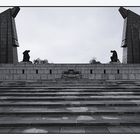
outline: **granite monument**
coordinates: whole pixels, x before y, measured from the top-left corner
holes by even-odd
[[[122,42],[121,46],[123,47],[123,61],[121,62],[125,63],[132,64],[140,63],[140,16],[137,14],[133,12],[122,7],[120,7],[119,10],[120,13],[124,19],[124,24],[123,31]]]
[[[9,63],[13,64],[18,62],[17,47],[19,46],[18,39],[17,35],[15,22],[15,18],[17,15],[20,9],[19,7],[15,7],[13,8],[11,10],[11,8],[1,13],[0,14],[0,63],[8,64]]]

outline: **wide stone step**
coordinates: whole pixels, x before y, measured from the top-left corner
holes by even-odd
[[[19,126],[70,126],[74,125],[79,126],[100,126],[125,125],[140,125],[140,116],[138,115],[125,115],[121,116],[103,115],[102,116],[96,115],[77,115],[75,116],[39,116],[30,116],[26,117],[18,116],[14,117],[10,116],[4,117],[0,119],[0,125],[1,127],[12,126],[14,127]]]
[[[0,81],[0,85],[25,85],[40,84],[38,85],[43,84],[41,85],[46,84],[84,84],[88,83],[97,84],[108,84],[106,83],[115,84],[135,84],[133,83],[138,84],[140,84],[140,81],[138,80],[127,80],[129,79],[125,80],[103,80],[103,79],[101,80],[97,79],[99,80],[95,79],[71,79],[65,80],[67,79],[63,80],[65,79],[57,79],[53,80],[53,79],[48,80],[44,80],[40,79],[42,80],[24,80],[26,81],[20,80],[15,80],[17,81],[13,80],[15,81],[10,80],[8,81],[9,80],[4,81],[2,80]]]
[[[40,92],[61,92],[59,91],[64,92],[124,92],[122,91],[127,92],[140,92],[140,87],[138,88],[131,88],[133,87],[129,88],[118,88],[120,87],[115,88],[111,88],[107,87],[109,88],[41,88],[43,89],[39,88],[35,88],[37,89],[33,88],[29,89],[23,88],[18,89],[16,88],[14,89],[10,88],[0,89],[0,93],[7,92],[15,92],[13,93],[18,92],[35,92],[33,93]]]
[[[50,90],[48,89],[52,90],[67,89],[87,89],[89,90],[94,89],[134,89],[132,90],[136,89],[140,89],[140,86],[131,85],[121,86],[116,85],[116,86],[109,85],[103,86],[104,85],[100,86],[99,85],[95,86],[79,86],[81,87],[77,86],[72,87],[74,86],[56,86],[52,85],[54,86],[43,86],[39,87],[37,86],[23,87],[19,86],[21,87],[9,86],[5,87],[4,85],[4,87],[0,87],[0,91],[4,90],[6,91],[11,90],[11,91],[16,89],[17,90]]]
[[[140,96],[84,96],[80,97],[80,95],[78,96],[74,96],[70,95],[72,96],[68,96],[52,97],[54,96],[50,97],[18,97],[20,96],[16,97],[2,96],[0,98],[0,102],[1,100],[10,101],[20,101],[24,100],[25,101],[29,100],[44,101],[44,100],[47,101],[66,101],[64,100],[71,101],[94,101],[99,100],[99,101],[103,100],[107,101],[105,100],[111,100],[111,101],[115,100],[119,101],[124,100],[136,100],[140,101]]]
[[[4,101],[0,101],[0,107],[5,106],[140,106],[140,100],[125,100],[121,101],[115,100],[109,101],[111,100],[105,101],[18,101],[20,100],[14,101],[8,101],[2,100]]]
[[[68,92],[64,91],[56,92],[28,92],[30,91],[26,92],[22,92],[19,91],[15,92],[0,92],[0,97],[3,96],[10,96],[8,97],[17,96],[21,96],[19,97],[24,96],[32,97],[34,96],[45,97],[49,97],[49,96],[51,97],[56,96],[54,97],[65,96],[140,96],[140,92],[103,92],[105,91],[101,92],[92,92],[94,91],[89,92],[85,91],[87,92]]]
[[[128,125],[130,126],[122,125],[116,125],[114,126],[34,126],[36,127],[32,126],[22,127],[18,126],[14,127],[0,127],[0,133],[9,134],[32,134],[34,133],[39,134],[43,133],[41,134],[111,134],[109,133],[116,134],[139,134],[140,130],[140,126],[134,126]]]
[[[63,87],[59,86],[58,87],[56,86],[47,86],[49,87],[46,86],[42,87],[44,86],[39,87],[37,86],[33,87],[35,86],[25,87],[20,87],[22,86],[18,87],[13,87],[15,86],[9,87],[10,86],[6,87],[0,87],[0,90],[5,90],[3,89],[7,90],[5,89],[12,89],[10,90],[14,89],[12,90],[16,89],[20,89],[18,90],[22,89],[20,90],[24,89],[22,90],[26,89],[30,90],[35,89],[92,89],[96,88],[94,89],[98,88],[97,89],[101,88],[105,88],[105,86],[100,86],[96,85],[98,86],[94,86],[88,87],[89,86],[85,87],[74,87],[71,86],[69,87],[70,86],[66,87],[61,86]],[[117,87],[112,87],[112,86],[110,87],[115,88]],[[124,87],[119,87],[122,88]]]
[[[39,85],[37,86],[53,85],[74,85],[72,86],[77,85],[88,85],[86,84],[91,85],[110,85],[108,84],[113,85],[131,85],[135,84],[136,85],[140,85],[140,82],[138,80],[133,81],[127,80],[129,81],[122,80],[118,81],[118,80],[113,81],[115,80],[104,80],[106,81],[100,80],[96,80],[98,79],[94,80],[93,79],[91,80],[87,79],[81,80],[83,79],[79,80],[64,80],[60,79],[62,80],[59,79],[58,81],[51,81],[53,80],[47,81],[38,81],[40,80],[36,81],[35,80],[33,81],[26,81],[28,80],[24,81],[0,81],[0,86],[29,86],[33,85],[34,86]]]
[[[140,114],[140,107],[117,107],[119,108],[113,107],[60,107],[60,106],[56,108],[54,107],[36,107],[37,108],[31,107],[22,107],[24,108],[18,107],[0,107],[0,115],[33,115],[33,116],[36,115],[55,115],[59,116],[64,115],[80,115],[78,114],[85,115],[106,114],[110,114],[110,115],[114,114],[118,114],[122,115],[127,114],[132,114],[137,115],[135,114]],[[1,116],[0,117],[1,119]]]

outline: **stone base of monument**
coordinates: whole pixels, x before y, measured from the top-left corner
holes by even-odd
[[[111,62],[110,60],[110,64],[121,64],[121,62],[119,61],[115,62]]]
[[[55,81],[51,82],[43,81],[36,83],[32,81],[19,83],[17,84],[14,82],[0,82],[0,92],[0,133],[56,133],[54,134],[63,133],[102,133],[100,134],[109,133],[140,133],[140,82],[130,81],[91,81],[89,80],[77,82],[75,81]]]
[[[21,64],[32,64],[32,61],[28,61],[28,62],[21,61],[21,62],[18,63]]]

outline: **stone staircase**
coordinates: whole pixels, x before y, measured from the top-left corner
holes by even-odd
[[[54,134],[63,133],[99,133],[103,134],[108,133],[140,133],[140,81],[109,81],[75,80],[71,81],[63,80],[57,81],[20,81],[14,82],[10,81],[4,82],[0,81],[0,133],[56,133]]]

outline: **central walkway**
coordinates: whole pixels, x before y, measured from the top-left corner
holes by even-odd
[[[101,134],[110,133],[140,133],[140,83],[131,81],[115,81],[117,82],[109,81],[92,81],[88,80],[76,81],[64,81],[54,81],[31,82],[33,81],[23,82],[19,81],[15,82],[0,82],[0,133],[62,133],[103,133]]]

